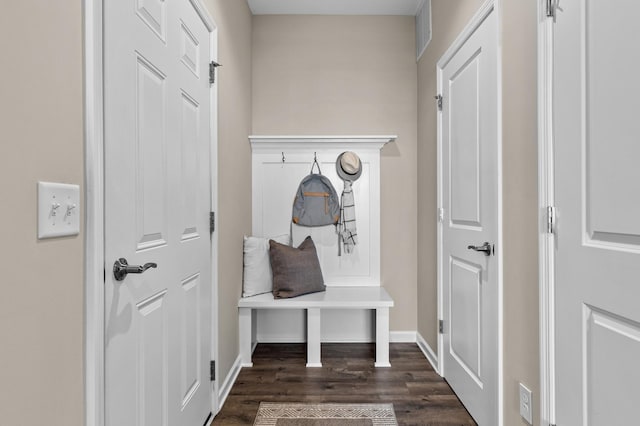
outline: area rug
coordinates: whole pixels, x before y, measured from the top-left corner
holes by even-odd
[[[295,403],[273,403],[261,402],[255,421],[253,426],[379,426],[398,426],[392,404],[337,404],[331,403],[317,404]]]

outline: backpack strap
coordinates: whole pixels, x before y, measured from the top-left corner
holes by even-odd
[[[319,163],[318,163],[316,154],[314,151],[314,161],[313,161],[310,174],[313,174],[314,167],[316,167],[317,165],[318,170],[318,174],[322,174],[320,168]]]

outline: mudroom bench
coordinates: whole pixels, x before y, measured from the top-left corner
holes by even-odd
[[[240,354],[243,367],[252,367],[252,310],[257,309],[306,309],[307,336],[307,367],[321,367],[321,311],[332,309],[363,309],[376,311],[375,318],[376,354],[375,367],[390,367],[389,358],[389,308],[394,306],[394,301],[383,287],[375,286],[341,287],[333,286],[322,292],[308,294],[288,299],[275,299],[271,293],[267,293],[239,299],[238,305],[239,323]]]

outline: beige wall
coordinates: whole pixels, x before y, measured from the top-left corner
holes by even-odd
[[[392,330],[416,330],[416,214],[417,210],[416,163],[416,126],[417,88],[413,17],[313,16],[255,16],[253,22],[253,134],[398,134],[398,140],[383,149],[381,163],[381,271],[383,284],[395,300],[390,319]]]
[[[517,0],[502,0],[503,66],[503,229],[504,283],[504,371],[505,425],[526,425],[519,415],[518,394],[518,382],[522,382],[533,391],[534,424],[539,424],[540,393],[539,388],[538,281],[537,156],[537,2]]]
[[[418,286],[417,290],[418,304],[418,318],[417,329],[433,350],[437,352],[437,217],[437,113],[434,96],[438,93],[436,66],[438,61],[472,17],[482,3],[478,0],[432,0],[432,40],[418,62],[418,149],[417,153],[418,169]]]
[[[251,13],[245,1],[206,0],[206,4],[219,27],[219,61],[223,66],[218,68],[219,100],[218,174],[219,184],[217,223],[219,243],[218,270],[218,290],[219,376],[221,381],[225,379],[238,355],[238,329],[237,300],[241,295],[243,263],[243,235],[251,234],[251,153],[247,137],[251,131]]]
[[[82,18],[80,1],[41,2],[32,0],[4,2],[0,19],[0,50],[2,57],[0,88],[0,174],[2,201],[0,212],[0,362],[0,423],[4,425],[21,425],[81,426],[83,420],[83,235],[37,241],[37,180],[83,184]]]
[[[433,348],[437,348],[435,268],[436,138],[434,95],[436,91],[435,63],[482,1],[476,0],[432,0],[433,39],[416,70],[412,18],[390,17],[253,17],[244,1],[205,0],[219,27],[220,96],[219,101],[219,308],[220,376],[225,378],[238,353],[236,301],[242,286],[242,236],[251,229],[250,151],[246,136],[251,133],[325,133],[329,134],[398,133],[398,141],[382,150],[382,271],[384,283],[396,300],[391,323],[392,330],[419,330]],[[0,16],[0,50],[4,56],[0,87],[0,173],[4,208],[0,210],[0,265],[2,269],[0,308],[0,410],[3,424],[40,425],[42,413],[47,413],[47,425],[83,425],[83,236],[40,241],[36,238],[36,181],[45,180],[83,184],[82,63],[81,2],[65,0],[54,4],[32,1],[8,2]],[[535,424],[539,424],[537,254],[536,183],[536,2],[503,0],[503,62],[504,250],[505,426],[523,424],[518,415],[517,384],[520,380],[534,391]]]

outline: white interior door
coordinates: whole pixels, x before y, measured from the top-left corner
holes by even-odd
[[[107,426],[200,426],[204,423],[212,408],[212,389],[209,377],[209,362],[211,358],[212,312],[211,247],[208,219],[211,206],[210,131],[210,86],[208,80],[208,61],[210,54],[210,33],[189,0],[104,1],[105,191],[105,422]],[[132,265],[158,264],[141,274],[130,274],[118,282],[112,272],[114,261],[123,257]]]
[[[498,366],[499,257],[492,251],[499,239],[498,202],[499,187],[497,81],[497,39],[496,12],[492,11],[459,47],[451,57],[441,60],[439,76],[443,105],[441,119],[441,176],[442,220],[441,273],[443,285],[443,310],[444,326],[442,359],[444,376],[475,420],[482,426],[498,426]],[[486,243],[487,252],[476,251],[467,247],[481,248]]]
[[[596,425],[617,426],[638,424],[640,339],[640,129],[640,82],[637,72],[640,62],[640,51],[637,46],[638,23],[640,2],[628,0],[562,0],[554,29],[553,115],[556,209],[557,213],[555,294],[556,298],[556,424],[561,425]]]

